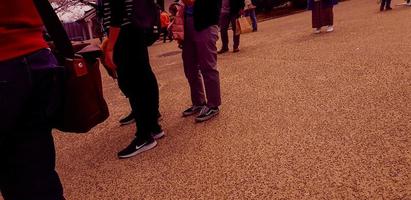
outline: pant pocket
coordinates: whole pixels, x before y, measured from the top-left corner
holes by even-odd
[[[17,127],[18,123],[24,115],[23,113],[31,91],[32,85],[27,63],[25,63],[23,59],[19,59],[11,61],[0,63],[0,133],[7,133],[11,132]]]

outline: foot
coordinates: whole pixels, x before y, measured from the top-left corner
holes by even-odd
[[[391,7],[387,7],[386,10],[389,11],[387,10],[392,10],[392,8]]]
[[[229,51],[229,49],[227,48],[223,48],[216,53],[221,54],[223,54]]]
[[[236,53],[240,51],[240,49],[238,48],[234,48],[233,53]]]
[[[334,31],[334,30],[333,26],[328,26],[326,32],[328,32],[329,33]]]
[[[198,113],[202,110],[204,106],[202,105],[200,106],[193,106],[189,108],[183,112],[182,116],[185,117],[191,116]]]
[[[204,107],[201,111],[199,115],[196,117],[195,121],[199,123],[199,122],[203,122],[211,119],[217,115],[219,114],[219,109],[218,107],[214,108],[210,108],[206,106],[204,106]]]
[[[258,30],[257,29],[253,29],[253,32],[257,32]]]
[[[320,34],[321,33],[321,29],[320,28],[316,28],[315,30],[314,28],[314,34]]]
[[[118,157],[121,159],[124,159],[132,157],[154,148],[157,144],[156,140],[152,139],[154,138],[147,139],[135,138],[128,147],[118,153]]]
[[[129,114],[129,115],[119,120],[119,122],[122,126],[134,123],[135,122],[135,118],[132,112]]]
[[[153,138],[153,139],[157,140],[163,138],[165,136],[165,132],[163,130],[160,125],[157,125],[156,129],[155,127],[154,129],[151,134],[151,135]]]

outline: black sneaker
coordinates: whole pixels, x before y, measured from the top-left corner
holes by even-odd
[[[208,120],[219,114],[219,110],[218,106],[217,108],[210,108],[206,106],[204,106],[204,107],[201,111],[199,115],[199,116],[196,117],[195,121],[198,122],[203,122]]]
[[[229,49],[227,48],[223,48],[216,53],[221,54],[223,54],[229,51]]]
[[[152,139],[154,138],[146,139],[135,138],[128,147],[118,153],[118,157],[121,159],[124,159],[132,157],[138,154],[142,153],[151,149],[155,147],[157,144],[156,140]]]
[[[201,106],[193,106],[189,108],[182,113],[182,116],[185,117],[191,116],[198,113],[202,110],[204,106],[203,105]]]
[[[129,115],[121,119],[120,120],[119,122],[122,126],[125,125],[131,124],[135,122],[135,118],[132,112],[129,114]]]
[[[165,132],[163,130],[159,124],[156,128],[155,127],[151,134],[152,138],[156,140],[159,139],[163,138],[165,136]]]

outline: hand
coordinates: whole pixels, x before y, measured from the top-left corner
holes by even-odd
[[[105,64],[104,66],[108,72],[108,73],[113,79],[117,79],[117,71],[116,73],[117,67],[113,60],[113,50],[110,50],[106,49],[105,52]]]

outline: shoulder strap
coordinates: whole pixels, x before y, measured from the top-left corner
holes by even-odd
[[[38,12],[40,15],[45,26],[55,45],[58,52],[66,58],[74,58],[74,52],[73,47],[71,43],[63,26],[54,10],[48,0],[33,0]]]

